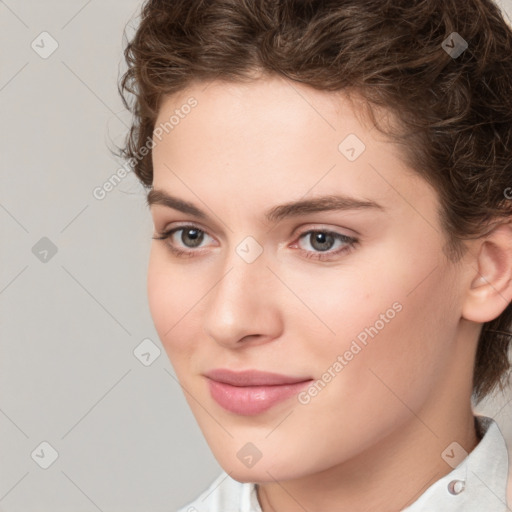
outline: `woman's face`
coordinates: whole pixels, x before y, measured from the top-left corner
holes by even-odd
[[[162,192],[150,199],[156,235],[175,230],[167,239],[152,241],[148,280],[149,303],[155,326],[202,432],[221,466],[239,481],[265,481],[289,479],[325,470],[374,448],[380,441],[414,423],[424,429],[421,421],[454,389],[460,390],[460,378],[470,379],[469,360],[462,360],[459,337],[462,290],[461,268],[450,263],[441,251],[445,241],[440,225],[436,192],[402,163],[399,150],[374,129],[361,123],[346,98],[274,77],[246,84],[200,83],[166,99],[160,110],[153,141],[154,191]],[[251,381],[253,388],[214,383],[207,375],[216,370],[273,372],[303,383],[277,386],[274,381]],[[165,194],[191,205],[204,215],[176,206]],[[281,206],[304,202],[302,207]]]

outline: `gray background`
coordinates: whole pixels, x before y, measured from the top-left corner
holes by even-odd
[[[129,122],[116,89],[122,64],[123,29],[128,22],[135,27],[140,0],[9,1],[0,3],[0,108],[2,128],[0,142],[0,240],[2,245],[0,271],[0,390],[0,510],[7,512],[112,512],[173,511],[198,495],[221,470],[209,450],[183,396],[151,321],[146,296],[146,270],[152,227],[142,188],[131,174],[99,201],[93,194],[123,164],[109,153],[113,143],[121,144]],[[489,400],[476,411],[495,417],[512,448],[511,392]],[[145,339],[147,346],[150,354],[137,359],[133,351]],[[59,456],[46,470],[40,466],[51,462],[51,449],[41,443],[47,441]],[[59,46],[47,59],[40,56],[51,49],[55,40]],[[512,16],[512,0],[500,2]]]

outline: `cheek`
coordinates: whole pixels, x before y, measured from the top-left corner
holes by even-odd
[[[364,398],[392,396],[392,390],[412,405],[420,403],[433,383],[442,375],[454,345],[459,316],[453,289],[449,284],[455,277],[449,265],[432,252],[417,250],[417,259],[399,257],[400,252],[395,250],[392,254],[384,254],[372,261],[360,265],[364,271],[352,270],[331,281],[315,281],[323,286],[324,294],[316,293],[308,297],[311,309],[321,312],[322,319],[336,334],[329,336],[324,329],[323,343],[317,343],[311,338],[306,349],[319,378],[329,371],[340,376],[326,395],[341,397],[347,401],[355,401],[354,407],[363,407]],[[332,367],[336,361],[340,362],[339,355],[342,359],[341,366]],[[378,407],[379,401],[372,400]]]
[[[381,288],[382,295],[377,308],[367,306],[364,318],[359,317],[361,324],[351,331],[349,338],[344,340],[344,349],[353,339],[359,348],[349,350],[357,352],[344,370],[344,391],[343,395],[357,397],[352,405],[363,415],[369,412],[364,409],[371,404],[372,409],[391,408],[387,411],[381,410],[382,414],[389,414],[390,409],[401,410],[403,402],[417,411],[427,398],[433,387],[442,380],[448,363],[450,351],[454,350],[454,340],[457,326],[456,313],[445,285],[450,276],[441,272],[411,292],[405,293],[399,289]],[[359,306],[364,309],[364,303],[360,301]]]
[[[190,281],[192,277],[178,266],[172,264],[163,247],[156,246],[155,241],[150,253],[147,278],[147,291],[149,308],[153,322],[162,343],[169,356],[193,348],[186,336],[179,336],[180,330],[184,328],[193,312],[193,306],[198,303],[206,290],[201,294],[200,280]]]

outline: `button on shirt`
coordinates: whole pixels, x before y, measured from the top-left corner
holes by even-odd
[[[475,448],[449,473],[434,483],[411,505],[401,512],[508,512],[506,497],[508,474],[508,457],[507,446],[496,422],[491,418],[483,416],[475,416],[475,422],[483,437]],[[177,512],[262,512],[257,496],[255,483],[241,483],[231,478],[226,472],[222,472],[196,500],[181,508]],[[445,461],[456,455],[457,445],[444,451]]]

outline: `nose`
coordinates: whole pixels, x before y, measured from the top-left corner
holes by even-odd
[[[204,325],[204,330],[213,340],[227,348],[236,348],[262,344],[278,337],[282,326],[282,318],[279,308],[279,290],[280,282],[267,266],[266,259],[262,255],[251,263],[247,263],[235,253],[225,264],[223,273],[207,297],[203,319]]]

